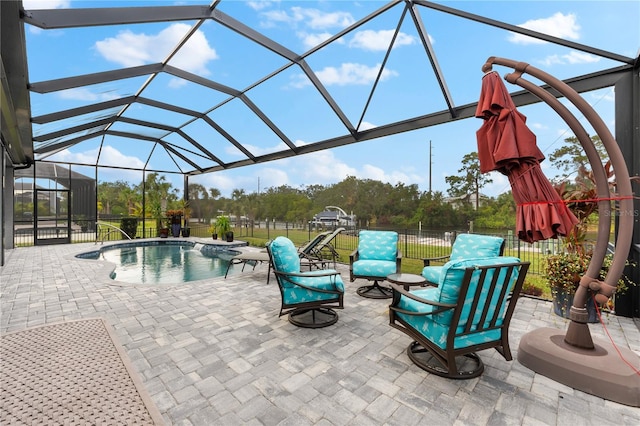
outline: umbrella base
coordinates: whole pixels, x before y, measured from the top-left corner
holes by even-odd
[[[541,328],[525,334],[521,339],[517,356],[518,361],[526,367],[551,379],[576,389],[608,400],[635,407],[640,407],[640,380],[630,365],[636,368],[640,365],[640,357],[628,348],[615,348],[608,342],[600,340],[594,340],[594,349],[585,349],[572,346],[564,341],[565,335],[562,330],[550,328]]]

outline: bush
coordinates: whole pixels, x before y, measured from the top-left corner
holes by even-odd
[[[138,220],[137,218],[121,218],[120,222],[120,226],[121,230],[125,232],[131,239],[135,238],[136,234],[137,234]]]

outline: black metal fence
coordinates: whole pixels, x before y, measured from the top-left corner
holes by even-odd
[[[158,236],[154,220],[139,220],[135,232],[130,232],[129,236],[121,230],[121,219],[83,223],[79,221],[69,228],[71,243],[116,241],[125,239],[150,238]],[[392,229],[399,233],[399,245],[404,258],[415,259],[431,258],[449,254],[454,240],[461,231],[429,231],[414,229]],[[286,236],[299,245],[324,229],[313,228],[308,224],[266,221],[238,224],[234,228],[235,239],[250,238],[256,246],[261,244],[280,235]],[[558,252],[562,249],[560,240],[543,241],[531,244],[520,241],[512,232],[505,233],[485,233],[499,236],[505,239],[505,255],[514,256],[531,263],[530,274],[544,274],[544,257]],[[336,237],[332,242],[337,251],[350,252],[357,248],[359,229],[348,229]],[[189,225],[189,237],[211,238],[208,223],[193,221]],[[34,245],[33,228],[21,227],[19,232],[15,233],[15,246]],[[59,236],[60,231],[38,229],[38,238],[42,239],[43,233],[50,232],[52,237]]]

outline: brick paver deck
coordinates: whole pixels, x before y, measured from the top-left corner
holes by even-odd
[[[481,377],[465,381],[454,381],[430,375],[413,365],[405,353],[409,338],[388,325],[388,300],[365,299],[355,294],[360,282],[348,283],[348,267],[338,264],[346,284],[345,306],[336,325],[321,329],[300,329],[278,315],[281,299],[274,279],[266,285],[267,265],[223,278],[177,285],[150,286],[118,285],[108,278],[111,267],[100,262],[74,259],[74,254],[97,248],[92,244],[20,248],[8,251],[6,264],[0,271],[1,292],[0,330],[2,334],[40,325],[87,318],[103,318],[113,329],[167,425],[347,425],[489,425],[640,424],[640,409],[617,404],[573,389],[530,371],[516,361],[506,362],[493,350],[479,352],[487,367]],[[521,297],[509,331],[514,358],[522,335],[541,326],[566,329],[566,320],[553,315],[551,303]],[[640,353],[640,332],[632,320],[611,315],[603,319],[615,343]],[[605,338],[601,324],[591,324],[592,336]]]

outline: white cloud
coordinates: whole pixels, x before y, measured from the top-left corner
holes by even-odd
[[[354,23],[355,20],[349,12],[332,12],[328,13],[315,9],[296,7],[292,7],[288,12],[284,10],[272,10],[261,13],[266,20],[261,25],[267,27],[272,27],[279,23],[284,23],[293,27],[301,25],[316,30],[322,30],[330,28],[344,28]]]
[[[574,51],[571,51],[569,54],[561,56],[565,59],[571,64],[592,63],[599,62],[601,58],[587,53]]]
[[[264,168],[260,174],[260,182],[261,188],[278,187],[284,185],[290,185],[291,183],[289,177],[287,173],[284,169],[266,167],[268,168]],[[252,177],[251,180],[254,185],[257,179]]]
[[[489,177],[494,181],[482,188],[481,192],[486,195],[493,197],[511,190],[511,187],[508,178],[504,175],[498,172],[490,172]]]
[[[245,143],[243,145],[249,152],[256,156],[282,151],[288,149],[288,146],[284,142],[280,142],[274,146],[268,147],[261,147]],[[245,154],[240,151],[234,146],[229,146],[226,150],[227,153],[231,155],[246,158]]]
[[[329,86],[336,85],[340,86],[357,85],[366,85],[372,83],[379,74],[380,64],[370,67],[362,64],[350,63],[343,63],[340,68],[332,67],[327,67],[315,73],[318,78],[324,85]],[[293,88],[303,88],[312,84],[304,73],[291,76],[289,86]],[[380,78],[380,82],[399,75],[395,70],[384,69]]]
[[[329,39],[333,34],[326,32],[318,33],[314,33],[298,32],[297,35],[302,42],[306,49],[310,49],[316,46]],[[340,38],[332,42],[333,43],[344,44],[344,39]]]
[[[581,27],[577,24],[577,19],[575,14],[569,14],[565,15],[559,12],[548,18],[530,20],[517,26],[541,33],[560,38],[572,40],[578,40],[580,37],[580,31]],[[512,33],[508,40],[517,44],[541,44],[547,42],[520,34]]]
[[[549,129],[547,128],[549,127],[542,123],[534,122],[536,123],[527,123],[530,128],[533,129],[538,130],[542,130]]]
[[[297,181],[305,182],[305,184],[322,184],[339,182],[350,175],[354,175],[357,170],[335,157],[334,153],[330,150],[324,150],[297,157],[295,164],[292,163],[289,167],[298,177]]]
[[[424,174],[416,173],[407,173],[412,171],[411,167],[402,171],[396,170],[386,171],[376,166],[366,164],[363,165],[360,173],[355,176],[361,179],[369,179],[376,180],[394,185],[400,183],[404,183],[405,185],[420,184],[424,182]]]
[[[109,145],[104,145],[100,152],[100,165],[120,167],[128,167],[138,169],[144,168],[145,163],[137,157],[125,155],[118,150]],[[95,164],[99,148],[74,153],[67,149],[62,150],[48,158],[49,160],[85,164]],[[101,175],[106,174],[110,174],[115,178],[134,181],[140,179],[140,172],[134,170],[116,169],[106,169],[101,169]]]
[[[336,85],[340,86],[355,85],[367,85],[374,81],[378,74],[381,65],[377,64],[371,68],[363,64],[351,63],[343,63],[339,68],[331,67],[327,67],[315,73],[321,81],[326,86]],[[395,70],[384,69],[379,80],[384,81],[388,79],[399,75]]]
[[[247,5],[254,10],[258,11],[267,8],[271,6],[275,3],[279,3],[279,1],[275,2],[268,0],[254,0],[250,1],[247,1]]]
[[[364,122],[363,120],[357,130],[360,131],[371,129],[379,126],[376,125],[365,121]]]
[[[547,57],[544,60],[538,61],[547,66],[569,64],[575,64],[592,63],[597,62],[601,59],[596,56],[581,52],[571,51],[570,53],[562,55],[551,55]]]
[[[57,92],[57,96],[61,99],[72,100],[77,100],[94,102],[98,102],[110,100],[120,98],[119,94],[109,92],[105,92],[97,93],[91,91],[85,87],[78,87],[80,88],[75,88],[64,90]]]
[[[298,7],[292,7],[291,9],[294,17],[298,21],[304,21],[307,26],[313,29],[344,28],[356,22],[349,12],[336,12],[326,13],[316,9],[310,9]]]
[[[363,31],[358,31],[354,36],[349,43],[349,47],[359,48],[361,49],[373,51],[382,51],[387,50],[392,40],[395,30],[382,30],[378,31],[368,30]],[[405,45],[410,45],[415,43],[415,38],[405,33],[400,32],[395,40],[394,48]]]
[[[134,33],[128,30],[120,32],[117,36],[104,39],[95,43],[96,50],[106,59],[126,67],[136,66],[163,61],[184,36],[191,27],[185,24],[175,23],[154,35],[149,35],[141,33]],[[204,34],[198,30],[181,49],[179,53],[171,59],[170,64],[183,70],[202,75],[209,75],[206,65],[210,61],[218,58],[215,49],[211,48]]]

